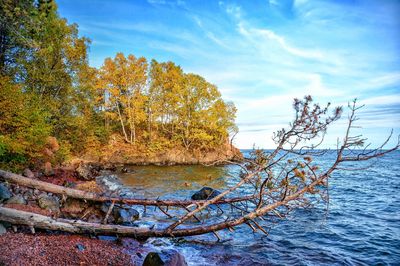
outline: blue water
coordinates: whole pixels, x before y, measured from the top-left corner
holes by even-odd
[[[220,235],[229,241],[222,243],[203,243],[184,242],[174,239],[150,239],[144,244],[155,249],[170,248],[178,249],[184,254],[190,265],[400,265],[400,152],[396,151],[377,160],[357,164],[358,167],[370,166],[368,170],[335,172],[330,179],[330,201],[328,207],[325,203],[316,204],[313,208],[297,210],[285,219],[274,224],[268,236],[254,232],[247,226],[239,226],[234,233],[224,232]],[[135,173],[120,176],[126,185],[135,187],[142,196],[168,198],[174,197],[187,198],[197,189],[205,185],[209,185],[219,189],[232,185],[238,180],[234,177],[239,168],[232,166],[206,168],[198,166],[176,166],[174,167],[134,167]],[[317,158],[321,167],[327,167],[334,157],[332,153]],[[189,237],[188,241],[195,240],[211,241],[216,239],[213,235]]]

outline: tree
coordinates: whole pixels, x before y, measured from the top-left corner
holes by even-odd
[[[197,148],[211,148],[216,147],[222,144],[227,140],[229,128],[234,124],[236,109],[232,103],[227,103],[222,100],[220,93],[215,85],[209,83],[203,78],[194,74],[185,74],[185,81],[184,86],[178,100],[178,125],[179,129],[177,134],[180,135],[185,148],[189,150],[193,146]]]
[[[150,111],[151,109],[151,116],[150,127],[155,126],[160,132],[161,136],[171,139],[175,136],[177,123],[178,120],[177,111],[179,107],[179,95],[181,95],[183,91],[183,70],[172,62],[160,63],[152,59],[150,71],[150,78],[149,97],[151,100]]]
[[[35,1],[31,0],[4,0],[0,2],[0,74],[4,76],[6,75],[11,76],[16,75],[19,60],[27,54],[29,50],[34,48],[36,44],[27,36],[29,31],[32,27],[32,15],[35,11]]]
[[[36,160],[41,158],[43,149],[48,137],[51,133],[52,127],[47,121],[49,114],[40,104],[37,99],[36,95],[25,93],[22,92],[21,86],[12,83],[9,78],[0,76],[0,142],[0,164],[3,169],[3,167],[16,170],[22,164],[32,163]]]
[[[106,108],[108,113],[111,118],[118,118],[120,123],[123,134],[126,142],[132,143],[136,142],[136,133],[138,124],[144,122],[145,118],[144,107],[146,98],[143,93],[147,79],[147,62],[145,58],[140,58],[130,55],[126,58],[122,53],[118,53],[114,59],[108,58],[105,60],[100,72],[100,89],[103,90]]]

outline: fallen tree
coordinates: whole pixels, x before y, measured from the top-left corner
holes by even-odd
[[[301,100],[294,100],[295,118],[288,129],[282,129],[273,136],[278,148],[270,152],[257,150],[253,151],[253,158],[241,165],[242,171],[239,182],[215,197],[204,201],[169,201],[126,199],[105,197],[87,192],[81,192],[53,185],[30,181],[10,173],[0,171],[0,176],[7,180],[18,184],[42,189],[47,191],[85,200],[118,202],[145,206],[150,205],[158,206],[160,211],[171,219],[171,223],[165,226],[156,226],[140,228],[126,226],[97,224],[76,220],[56,219],[36,214],[0,207],[0,219],[15,224],[21,224],[44,229],[59,230],[75,233],[90,233],[128,235],[139,238],[148,237],[172,237],[196,235],[208,233],[213,233],[219,239],[218,231],[225,229],[233,230],[235,226],[246,224],[254,231],[259,231],[268,234],[267,224],[275,219],[282,219],[294,209],[309,206],[319,197],[329,203],[329,190],[328,181],[333,172],[337,170],[356,170],[355,166],[349,166],[347,163],[365,161],[382,156],[399,148],[399,142],[391,149],[383,149],[390,139],[392,133],[380,147],[373,149],[369,149],[361,135],[351,136],[351,131],[355,126],[353,122],[357,121],[356,113],[361,107],[356,107],[356,101],[349,105],[350,112],[345,135],[342,141],[338,141],[337,150],[317,150],[323,141],[328,126],[341,116],[342,108],[335,108],[332,115],[327,115],[329,104],[324,108],[312,103],[312,97],[308,96]],[[329,153],[335,154],[332,164],[325,169],[320,169],[313,156],[318,156]],[[252,194],[241,197],[228,199],[224,197],[245,186],[251,188]],[[185,213],[172,213],[159,207],[162,206],[177,206]],[[200,214],[206,211],[218,214],[204,217]],[[210,206],[217,206],[216,211]],[[193,224],[193,218],[198,222]],[[110,209],[115,205],[111,204]]]
[[[36,189],[43,191],[61,195],[72,198],[98,202],[108,202],[121,203],[133,205],[152,206],[187,206],[195,204],[201,204],[204,200],[171,200],[149,199],[135,199],[119,197],[113,197],[87,191],[79,190],[53,184],[35,179],[28,178],[23,176],[6,171],[0,169],[0,177],[8,182]],[[221,199],[215,204],[226,204],[248,200],[255,197],[253,196],[247,196],[245,197],[240,197],[225,199]]]

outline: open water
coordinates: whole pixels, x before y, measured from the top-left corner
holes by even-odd
[[[153,249],[173,248],[182,252],[190,265],[400,265],[400,150],[370,162],[357,163],[359,167],[371,166],[366,170],[335,172],[330,179],[330,200],[328,212],[325,204],[317,204],[313,208],[297,210],[288,218],[274,225],[268,236],[254,232],[246,225],[238,227],[234,233],[226,232],[222,233],[223,238],[230,240],[222,243],[208,243],[215,240],[213,234],[187,238],[188,242],[175,239],[149,239],[144,245]],[[229,165],[217,167],[193,166],[137,166],[130,168],[134,172],[119,175],[125,186],[133,187],[137,192],[138,197],[157,198],[176,198],[189,199],[194,192],[204,186],[209,186],[221,190],[236,183],[239,170],[237,166]],[[322,168],[328,166],[334,158],[334,152],[317,158],[319,164]],[[153,218],[145,215],[142,220],[151,223]],[[244,150],[245,155],[250,151]],[[198,243],[199,239],[205,243]]]

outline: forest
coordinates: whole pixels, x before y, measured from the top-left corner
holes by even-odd
[[[52,164],[58,164],[74,156],[98,149],[108,143],[111,137],[140,150],[153,151],[178,147],[188,151],[204,151],[211,150],[229,141],[229,135],[233,135],[239,130],[234,122],[236,109],[233,103],[224,101],[217,87],[198,75],[184,72],[182,68],[173,62],[160,62],[129,54],[117,53],[114,57],[106,58],[100,69],[89,66],[88,53],[90,39],[79,35],[78,26],[59,16],[56,3],[51,0],[5,0],[1,2],[0,15],[0,169],[18,170],[25,166],[33,167],[51,158]]]

